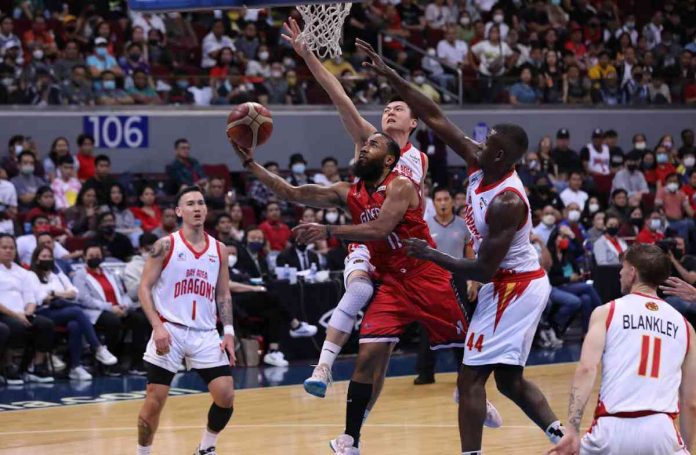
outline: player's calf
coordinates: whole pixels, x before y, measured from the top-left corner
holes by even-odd
[[[215,448],[219,434],[226,427],[232,416],[233,412],[233,404],[234,398],[233,383],[229,366],[217,366],[219,367],[197,370],[201,377],[208,382],[208,387],[212,396],[214,401],[209,408],[207,424],[202,436],[201,442],[193,455],[215,455]]]

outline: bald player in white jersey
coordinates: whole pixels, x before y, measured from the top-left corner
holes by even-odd
[[[596,308],[593,312],[570,393],[569,414],[569,427],[565,436],[548,454],[658,455],[687,454],[696,434],[696,357],[694,329],[685,318],[667,303],[657,297],[657,287],[668,278],[671,268],[668,256],[655,245],[638,244],[631,247],[625,255],[620,275],[623,297]],[[582,416],[592,390],[600,361],[602,366],[601,386],[593,423],[581,440],[579,435]],[[678,415],[681,425],[681,435],[674,422]]]
[[[350,243],[348,256],[345,261],[344,280],[346,291],[333,313],[328,324],[326,339],[323,345],[318,363],[311,377],[304,382],[305,390],[315,396],[324,397],[331,377],[331,370],[333,363],[350,336],[355,324],[358,313],[365,306],[372,296],[374,288],[370,274],[374,269],[370,263],[370,255],[365,245]],[[291,18],[285,25],[286,34],[282,37],[292,45],[298,55],[303,58],[315,79],[327,93],[336,107],[346,130],[355,145],[356,156],[369,136],[378,131],[375,127],[362,117],[339,81],[323,66],[321,62],[299,37],[301,31],[297,23]],[[420,185],[421,191],[428,167],[428,157],[409,142],[409,136],[419,124],[407,104],[399,99],[388,103],[384,109],[381,121],[381,130],[391,136],[402,149],[402,155],[396,166],[396,170]]]
[[[189,368],[195,369],[207,384],[213,401],[208,413],[208,421],[200,443],[193,455],[215,455],[215,447],[218,435],[226,426],[233,412],[233,381],[230,368],[235,362],[234,334],[231,296],[229,288],[228,254],[225,246],[203,231],[207,210],[202,191],[197,187],[182,188],[177,197],[176,215],[183,220],[181,229],[156,242],[144,268],[138,294],[143,310],[154,328],[144,356],[148,381],[146,396],[138,418],[138,455],[150,454],[154,437],[172,380],[183,360]],[[224,336],[222,341],[217,330],[218,316],[223,325]]]

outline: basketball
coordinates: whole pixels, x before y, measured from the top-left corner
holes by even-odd
[[[260,104],[253,102],[248,102],[236,106],[228,115],[226,132],[229,139],[241,147],[246,148],[254,148],[265,143],[270,138],[273,128],[273,123],[271,113],[267,108]]]

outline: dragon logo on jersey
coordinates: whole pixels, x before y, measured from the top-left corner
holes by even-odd
[[[179,252],[177,256],[177,260],[180,261],[184,261],[186,260],[185,253],[183,252]]]
[[[650,301],[645,304],[645,306],[646,308],[651,311],[658,311],[659,309],[659,308],[658,304],[652,301]]]

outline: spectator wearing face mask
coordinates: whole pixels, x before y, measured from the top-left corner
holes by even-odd
[[[259,96],[259,101],[263,104],[291,104],[288,98],[288,83],[284,76],[284,69],[281,63],[276,62],[271,65],[270,76],[266,78],[263,84],[262,92]]]
[[[94,238],[94,242],[102,248],[107,257],[112,257],[125,262],[135,253],[131,242],[127,236],[116,231],[116,220],[113,213],[108,211],[99,214],[97,221],[97,232]]]
[[[207,69],[214,66],[221,50],[224,48],[228,48],[235,50],[234,44],[231,38],[225,34],[224,22],[220,19],[214,21],[210,31],[204,38],[202,44],[202,53],[201,67]]]
[[[296,153],[291,155],[289,164],[290,168],[291,174],[286,180],[293,186],[299,186],[314,183],[311,177],[306,174],[306,168],[307,162],[301,153]]]
[[[584,209],[589,196],[586,192],[581,189],[583,180],[582,175],[578,172],[571,172],[568,182],[569,186],[560,193],[560,197],[566,207],[573,203],[577,204],[581,211]]]
[[[552,205],[548,205],[543,208],[543,210],[540,223],[533,228],[533,234],[540,238],[545,245],[548,241],[549,237],[556,227],[556,223],[559,217],[558,211]]]
[[[681,191],[686,194],[689,200],[691,207],[696,210],[696,169],[692,168],[691,170],[686,173],[687,181],[681,185]]]
[[[257,226],[251,226],[247,229],[244,243],[237,243],[237,259],[234,268],[252,278],[259,278],[268,279],[270,274],[269,267],[266,257],[268,252],[266,239],[263,231]]]
[[[94,41],[94,53],[88,57],[86,61],[90,74],[94,78],[100,78],[102,72],[108,70],[114,73],[118,77],[123,76],[123,71],[114,57],[109,53],[108,46],[108,42],[105,38],[97,37]]]
[[[433,86],[428,83],[426,78],[422,70],[417,69],[412,72],[411,78],[413,83],[422,93],[435,102],[439,104],[441,98],[439,93]]]
[[[491,27],[495,26],[499,27],[501,39],[505,41],[507,37],[510,30],[510,28],[505,22],[505,17],[503,9],[497,6],[492,13],[492,20],[485,24],[485,33],[487,36],[491,28]]]
[[[667,176],[676,173],[676,169],[672,163],[669,152],[663,145],[659,145],[655,150],[655,159],[656,163],[655,170],[655,176],[658,187],[665,184]]]
[[[679,236],[688,241],[692,235],[696,233],[696,226],[692,218],[696,212],[691,206],[688,196],[680,190],[679,177],[675,172],[666,177],[666,182],[665,186],[657,190],[655,201],[655,207],[663,211],[668,222],[670,228],[676,231]]]
[[[588,226],[592,225],[592,216],[600,210],[601,206],[597,197],[591,196],[588,200],[585,205],[585,207],[581,214],[581,222],[584,226]]]
[[[518,174],[524,185],[530,188],[534,185],[535,180],[541,177],[545,177],[548,178],[548,174],[542,170],[541,163],[538,154],[533,151],[526,153],[524,161],[524,166],[520,166],[518,170]]]
[[[659,241],[665,238],[664,231],[666,227],[666,223],[663,219],[662,215],[655,210],[646,221],[642,230],[638,234],[635,241],[638,243],[654,244]]]
[[[593,246],[593,252],[597,265],[620,265],[624,254],[628,247],[625,241],[618,236],[620,225],[620,221],[616,216],[608,216],[605,223],[606,226],[604,235],[597,239]]]
[[[42,178],[34,175],[36,159],[34,153],[26,150],[19,154],[18,159],[19,175],[11,179],[11,182],[15,187],[18,198],[20,212],[29,210],[35,198],[39,188],[46,186],[46,181]]]
[[[578,204],[574,202],[572,202],[565,207],[563,219],[559,222],[559,229],[568,230],[572,233],[572,238],[569,233],[567,235],[575,240],[573,247],[571,250],[579,255],[582,253],[582,243],[587,236],[586,230],[580,221],[582,214]]]
[[[436,49],[431,47],[427,49],[427,55],[424,56],[421,61],[421,67],[432,79],[438,83],[440,90],[444,91],[452,88],[455,78],[454,74],[446,73],[438,58]]]
[[[696,164],[696,152],[690,151],[681,156],[679,165],[677,167],[677,172],[680,176],[684,176],[690,174]]]
[[[648,185],[643,173],[639,170],[640,154],[636,151],[631,151],[626,157],[625,166],[620,169],[615,175],[612,184],[612,192],[618,189],[624,189],[630,198],[635,195],[640,196],[649,193]]]

